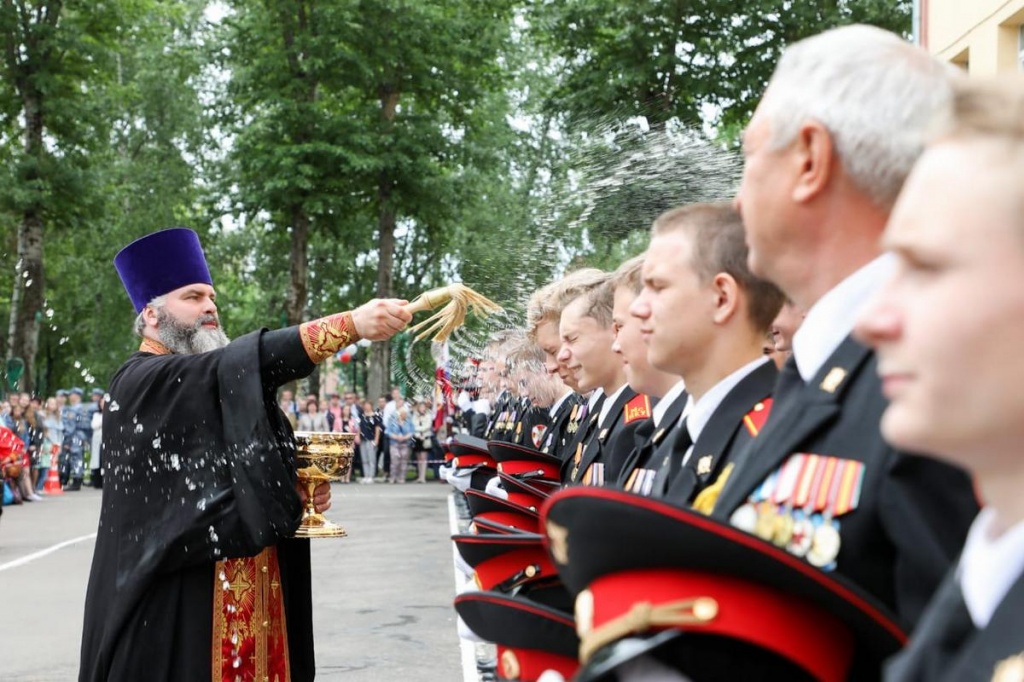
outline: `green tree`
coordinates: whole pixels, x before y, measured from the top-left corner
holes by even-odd
[[[244,221],[262,224],[265,244],[282,245],[276,231],[288,230],[289,277],[285,309],[289,323],[299,322],[308,312],[334,302],[353,304],[367,288],[359,279],[372,265],[377,296],[409,295],[443,273],[442,255],[481,177],[494,180],[488,169],[491,143],[467,144],[483,128],[494,124],[497,110],[483,103],[502,88],[498,54],[507,41],[511,8],[508,2],[481,3],[452,0],[372,0],[328,6],[301,0],[266,0],[260,3],[234,2],[224,41],[232,81],[228,89],[235,136],[227,179],[236,189],[236,206]],[[368,390],[373,394],[385,391],[390,363],[388,344],[374,345]],[[318,263],[320,292],[310,292],[310,262],[315,250],[325,255]],[[349,265],[337,267],[339,245]]]
[[[55,150],[43,158],[51,172],[38,182],[45,212],[46,292],[33,317],[39,330],[33,388],[52,392],[59,385],[105,381],[133,346],[130,330],[131,309],[111,263],[117,248],[149,231],[174,224],[199,222],[201,187],[197,180],[205,142],[199,93],[201,59],[195,41],[204,3],[126,3],[119,14],[89,15],[89,21],[107,24],[106,44],[90,46],[90,59],[103,61],[88,78],[80,77],[74,93],[48,102],[50,126],[43,137]],[[81,6],[68,15],[68,31],[85,31]],[[19,219],[8,201],[5,215]],[[74,40],[85,40],[92,34],[79,32]],[[8,153],[20,155],[22,150],[7,148]],[[61,73],[59,79],[70,79],[73,74]]]

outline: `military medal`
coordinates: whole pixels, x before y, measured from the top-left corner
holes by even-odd
[[[790,510],[788,508],[780,511],[776,517],[774,531],[771,540],[775,545],[781,548],[787,547],[792,537],[795,522]]]
[[[776,519],[778,515],[776,508],[770,501],[764,501],[758,504],[758,513],[757,520],[755,525],[754,534],[766,541],[770,541],[774,535]]]
[[[813,523],[805,512],[797,509],[794,513],[792,530],[789,542],[785,548],[788,552],[798,557],[804,557],[810,549],[815,529]]]
[[[758,520],[758,515],[756,507],[753,503],[748,501],[735,510],[730,517],[730,521],[731,525],[747,533],[754,534]]]
[[[807,561],[816,567],[826,569],[834,564],[841,548],[841,538],[837,523],[826,517],[822,519],[821,523],[815,528],[810,548],[806,556]]]
[[[574,463],[573,467],[571,471],[571,480],[576,480],[579,469],[579,465],[581,461],[582,455],[583,443],[578,443],[575,455],[574,456]]]

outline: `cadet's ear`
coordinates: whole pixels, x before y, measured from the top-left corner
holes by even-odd
[[[732,318],[739,306],[740,287],[734,277],[728,273],[720,272],[713,278],[711,287],[715,300],[713,315],[714,323],[720,325],[725,324]]]

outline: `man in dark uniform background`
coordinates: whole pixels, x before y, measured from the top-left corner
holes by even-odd
[[[837,571],[877,596],[912,627],[948,569],[978,508],[966,473],[934,459],[898,452],[885,443],[877,426],[885,406],[872,352],[850,336],[855,318],[865,302],[892,271],[892,261],[880,251],[879,240],[897,193],[919,152],[928,117],[949,97],[949,68],[893,34],[868,26],[847,26],[802,41],[787,48],[744,135],[745,169],[736,204],[744,219],[751,271],[775,283],[807,316],[793,340],[793,357],[783,370],[769,423],[732,473],[714,509],[715,516],[751,532],[759,531],[824,571]]]

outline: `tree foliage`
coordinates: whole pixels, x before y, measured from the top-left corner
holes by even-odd
[[[189,225],[201,232],[220,293],[221,313],[229,333],[281,326],[352,307],[375,296],[410,297],[452,281],[463,281],[510,308],[499,324],[513,324],[525,295],[554,274],[581,263],[608,267],[643,248],[645,230],[657,213],[681,202],[728,197],[740,166],[728,149],[750,115],[783,47],[835,24],[865,22],[907,33],[911,3],[882,0],[634,0],[355,0],[338,4],[303,0],[103,0],[0,0],[0,313],[11,320],[0,350],[29,359],[30,377],[42,391],[92,380],[101,385],[136,343],[128,332],[133,314],[110,262],[119,247],[162,226]],[[415,344],[393,364],[386,344],[373,344],[368,393],[384,392],[394,366],[428,377],[427,344]],[[467,348],[480,342],[485,326],[473,320],[461,338]]]

